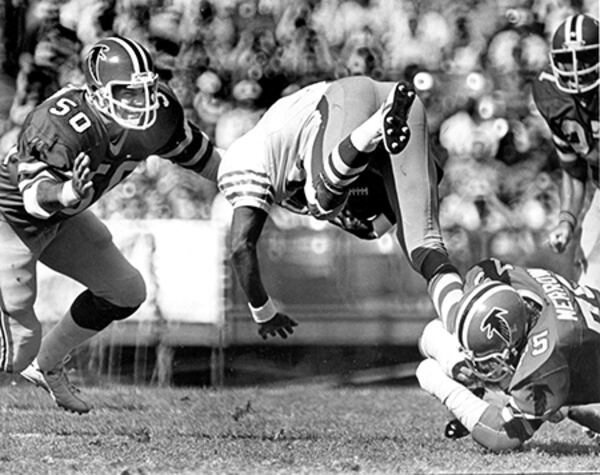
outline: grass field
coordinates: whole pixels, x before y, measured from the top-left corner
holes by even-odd
[[[446,440],[441,433],[449,414],[411,381],[405,384],[390,386],[336,387],[326,384],[304,384],[224,389],[135,387],[129,386],[87,387],[83,392],[95,405],[94,411],[85,415],[70,414],[56,408],[44,392],[25,383],[0,386],[1,429],[0,440],[0,472],[14,474],[65,473],[116,474],[175,473],[279,473],[283,474],[344,473],[459,473],[590,472],[600,469],[600,446],[587,439],[571,421],[544,427],[524,449],[515,453],[498,455],[485,452],[468,438],[457,441]]]

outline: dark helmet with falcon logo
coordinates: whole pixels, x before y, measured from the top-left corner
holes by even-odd
[[[457,317],[457,337],[467,356],[467,361],[476,376],[483,381],[491,383],[498,383],[513,374],[526,338],[528,323],[528,313],[525,303],[517,291],[505,283],[487,280],[467,291],[459,303]]]
[[[138,42],[124,37],[115,36],[102,38],[90,48],[84,63],[84,73],[90,102],[102,113],[123,127],[129,129],[144,130],[150,127],[155,123],[159,106],[158,91],[158,76],[154,70],[153,60],[148,50]]]

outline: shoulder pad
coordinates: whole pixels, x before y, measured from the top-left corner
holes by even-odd
[[[90,149],[97,140],[96,123],[98,119],[89,112],[89,108],[84,104],[83,94],[80,89],[64,89],[47,99],[29,114],[22,128],[19,138],[19,150],[18,155],[35,156],[57,168],[70,168],[73,158],[80,152]]]
[[[558,331],[552,313],[552,309],[549,305],[542,309],[540,316],[528,335],[528,340],[522,354],[509,387],[513,389],[520,386],[533,377],[540,377],[547,373],[554,371],[556,365],[551,362],[556,359],[559,350],[558,343]]]
[[[562,92],[556,87],[553,76],[546,72],[542,72],[533,82],[532,87],[533,98],[538,109],[541,114],[550,125],[559,117],[563,115],[566,111],[572,107],[572,99],[569,95]]]

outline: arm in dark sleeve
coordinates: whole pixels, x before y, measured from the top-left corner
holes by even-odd
[[[257,244],[268,215],[265,211],[259,208],[245,206],[241,206],[234,209],[231,228],[232,250],[232,263],[240,284],[244,291],[250,304],[256,308],[261,307],[268,300],[268,295],[264,287],[260,274],[260,269],[257,251]]]

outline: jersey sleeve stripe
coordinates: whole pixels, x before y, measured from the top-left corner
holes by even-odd
[[[48,171],[43,171],[37,174],[30,178],[23,178],[19,180],[18,187],[21,193],[22,193],[27,189],[35,184],[44,180],[49,180],[55,182],[57,182],[56,178]]]
[[[233,208],[244,206],[256,207],[264,210],[268,212],[273,204],[273,199],[272,195],[245,190],[245,191],[225,193],[225,196]]]
[[[198,150],[189,160],[182,162],[178,162],[179,165],[190,168],[193,167],[206,157],[210,147],[210,153],[212,153],[212,149],[210,141],[207,137],[202,134],[203,139]]]
[[[178,155],[182,153],[191,143],[194,137],[191,129],[188,122],[186,120],[184,127],[185,133],[185,137],[183,141],[179,142],[175,148],[168,152],[161,154],[162,157],[169,159]]]
[[[48,169],[48,164],[40,161],[36,161],[32,162],[20,162],[17,168],[19,174],[32,175],[37,173],[44,169]]]
[[[258,172],[253,170],[236,170],[238,171],[233,171],[225,173],[220,177],[219,181],[221,181],[231,178],[229,177],[242,176],[247,176],[252,175],[255,179],[260,180],[266,181],[266,182],[270,183],[269,177],[266,173],[262,172]]]
[[[265,188],[271,188],[270,181],[266,180],[252,176],[246,176],[238,178],[229,178],[231,179],[224,178],[219,181],[219,188],[226,189],[234,186],[253,185]]]
[[[43,180],[41,177],[32,184],[22,191],[23,201],[24,206],[27,212],[34,217],[41,219],[48,219],[53,213],[49,212],[42,208],[38,201],[37,194],[37,189]]]

